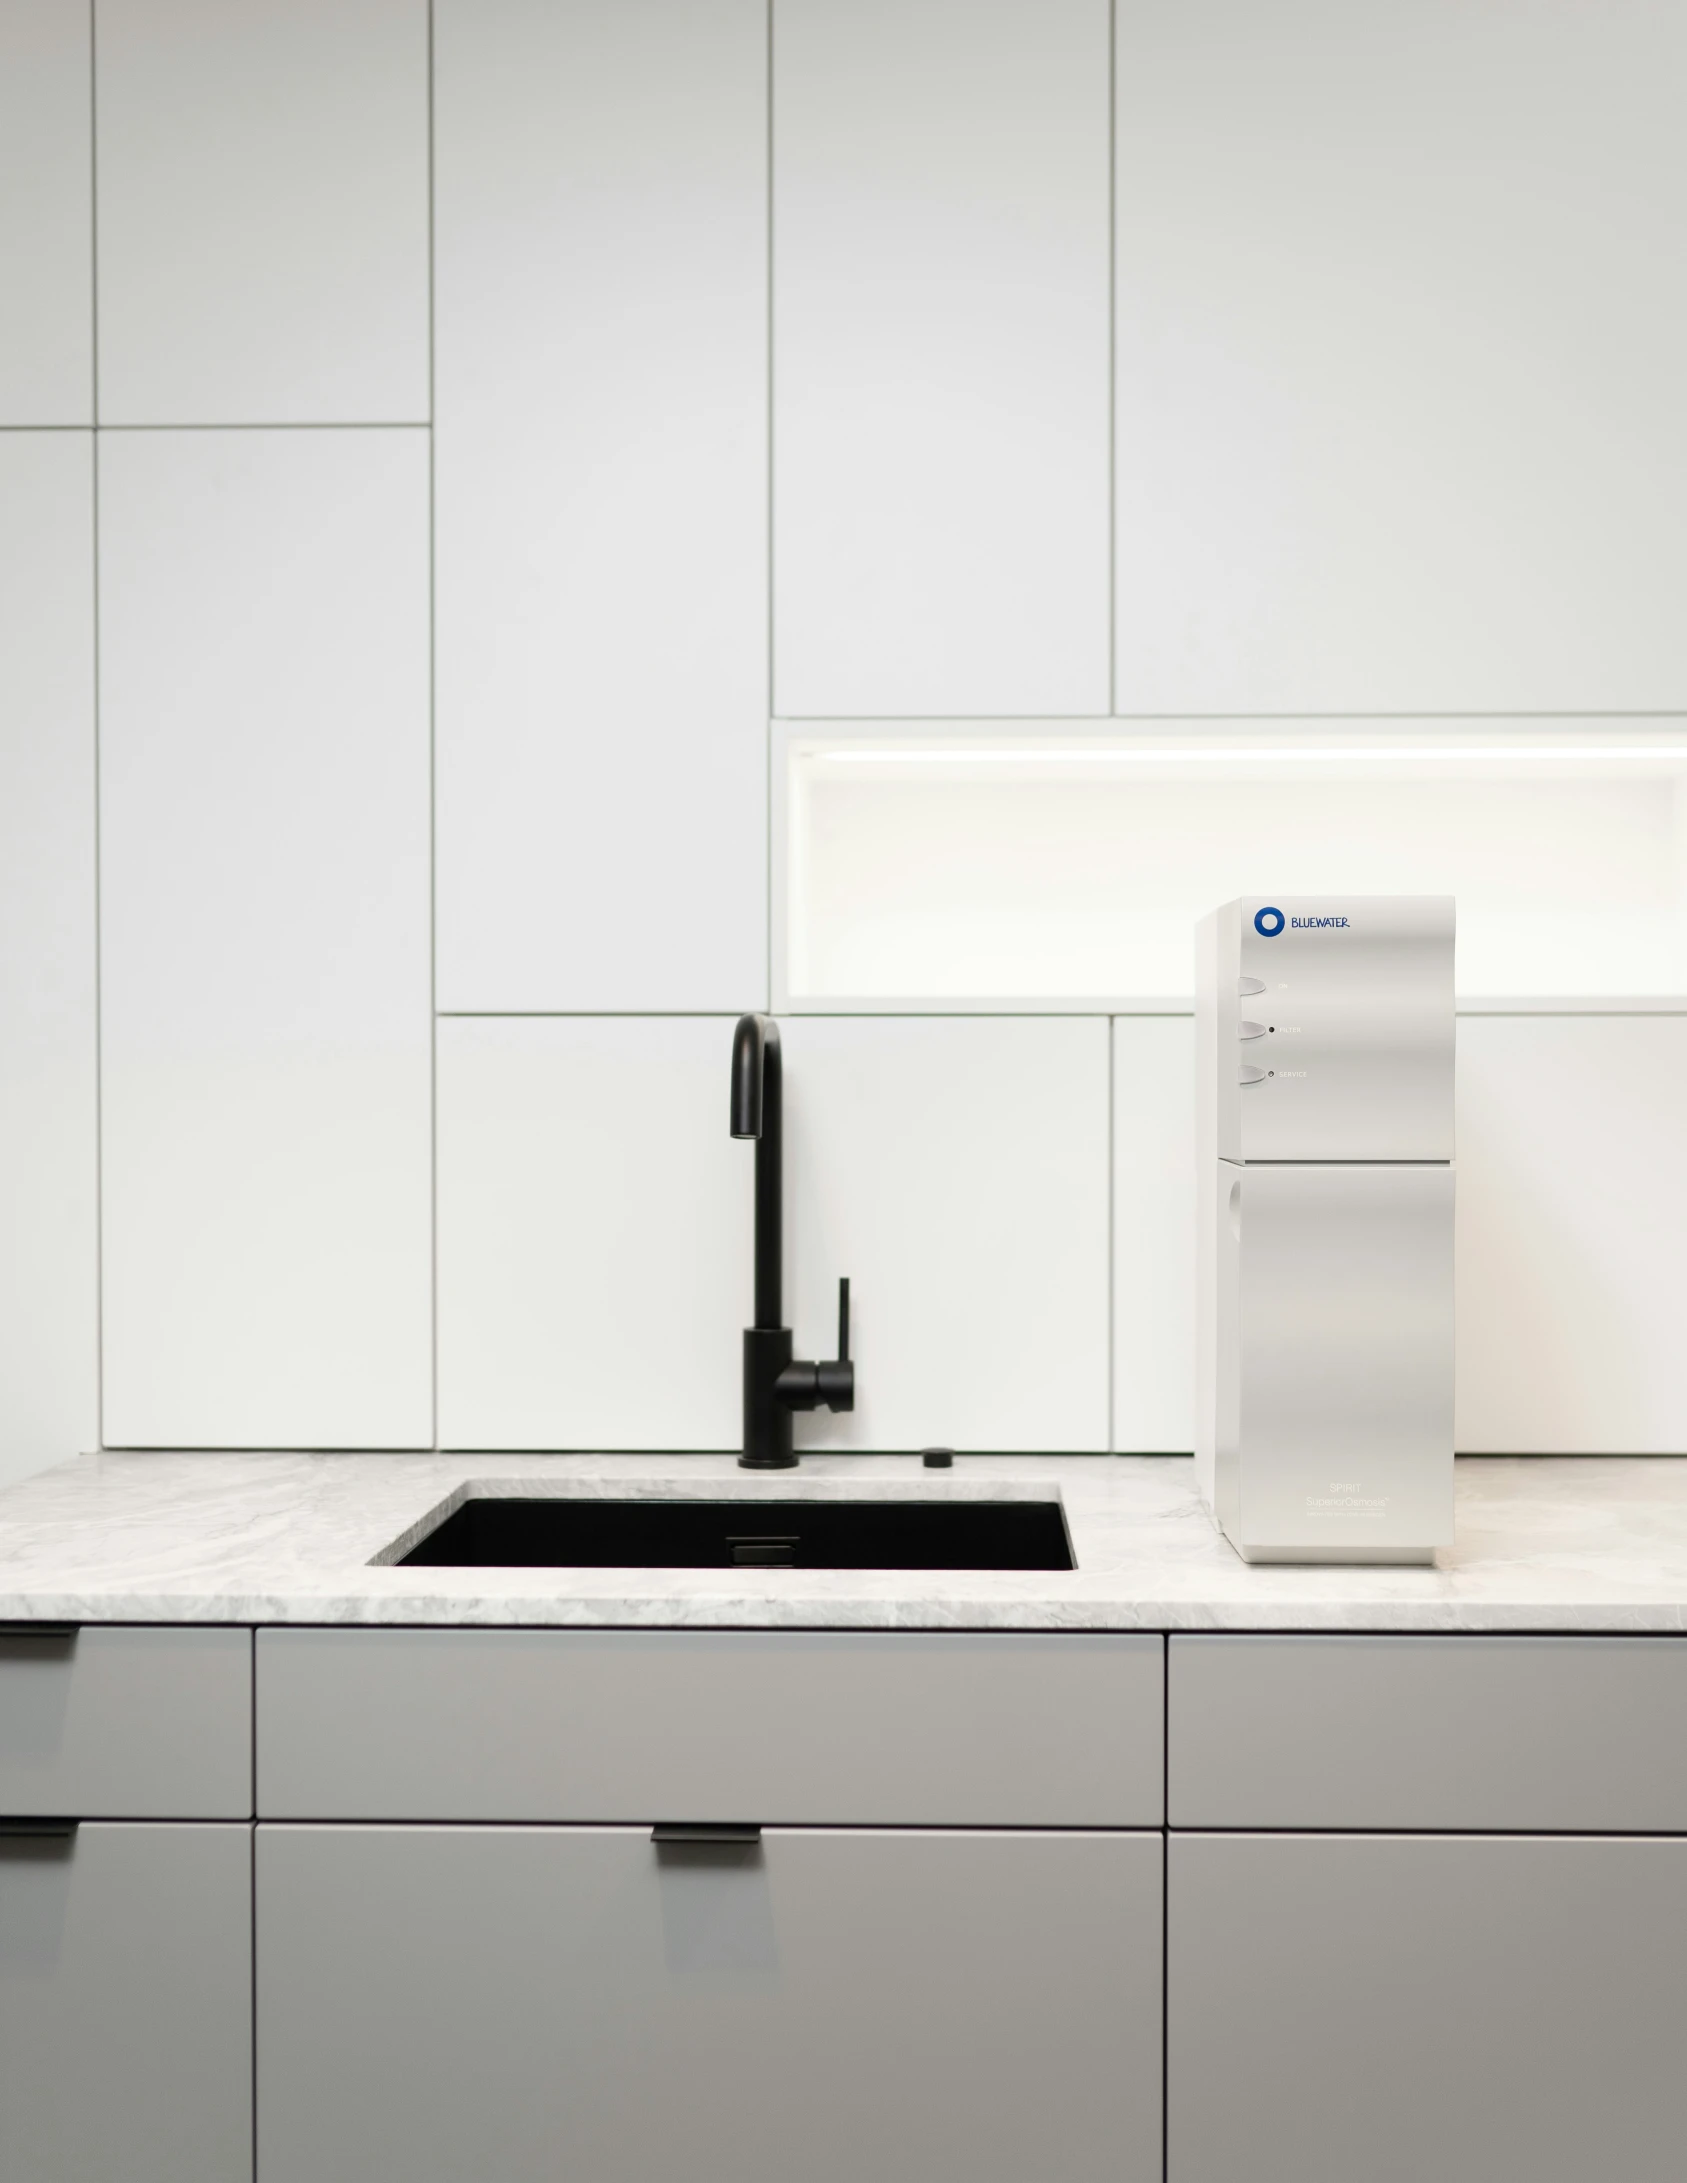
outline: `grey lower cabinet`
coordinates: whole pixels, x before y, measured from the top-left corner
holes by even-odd
[[[252,2172],[251,1826],[86,1823],[64,1837],[0,1831],[0,2176],[8,2183],[246,2183]]]
[[[657,1845],[649,1827],[264,1824],[257,1843],[258,2161],[263,2183],[402,2176],[409,2183],[691,2183],[703,2175],[766,2183],[1146,2183],[1162,2174],[1162,1836],[1158,1833],[768,1828],[758,1844]]]
[[[1677,2183],[1687,2167],[1687,1840],[1645,1837],[1173,1833],[1168,1850],[1168,2175],[1172,2183],[1631,2183]]]

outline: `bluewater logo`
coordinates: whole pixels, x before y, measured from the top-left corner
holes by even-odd
[[[1282,910],[1272,905],[1257,910],[1253,921],[1255,930],[1263,937],[1278,937],[1286,928],[1297,931],[1307,931],[1325,929],[1347,929],[1351,921],[1345,915],[1297,916],[1286,918]]]

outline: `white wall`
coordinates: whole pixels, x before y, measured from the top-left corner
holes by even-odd
[[[785,989],[785,934],[772,893],[788,744],[819,719],[896,746],[1010,720],[1030,735],[1282,735],[1410,713],[1423,733],[1687,738],[1682,410],[1687,144],[1674,120],[1682,21],[1644,0],[1240,5],[1222,0],[385,0],[19,0],[0,26],[0,900],[0,1474],[88,1444],[732,1446],[747,1282],[751,1155],[725,1132],[730,1019]],[[1062,820],[1025,793],[969,832],[948,805],[831,843],[832,979],[788,1017],[790,1314],[804,1352],[830,1348],[838,1274],[855,1281],[859,1411],[798,1422],[802,1445],[1175,1449],[1189,1442],[1189,1024],[1115,1010],[1137,981],[1101,974],[1132,862],[1096,796]],[[1504,837],[1508,919],[1493,948],[1534,1010],[1462,1023],[1459,1436],[1468,1448],[1687,1449],[1681,1259],[1680,789],[1653,785]],[[1649,1013],[1573,1013],[1596,954],[1605,996],[1651,994]],[[930,989],[962,940],[967,981]]]

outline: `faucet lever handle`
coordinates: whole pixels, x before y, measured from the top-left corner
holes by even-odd
[[[845,1277],[839,1281],[839,1325],[837,1358],[814,1365],[814,1403],[836,1412],[852,1412],[854,1405],[854,1372],[849,1357],[850,1316],[849,1279]]]

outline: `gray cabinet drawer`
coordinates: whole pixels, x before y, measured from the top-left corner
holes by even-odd
[[[42,1636],[14,1626],[0,1630],[0,1817],[54,1815],[78,1818],[250,1818],[252,1811],[252,1640],[247,1629],[89,1626],[63,1636]]]
[[[441,2183],[725,2177],[747,2183],[1161,2183],[1162,1838],[1157,1834],[770,1830],[756,1847],[654,1848],[645,1829],[264,1827],[257,1845],[259,2171],[265,2183],[348,2183],[355,2178]]]
[[[1687,1641],[1670,1638],[1174,1636],[1168,1678],[1170,1824],[1197,1827],[1687,1832]]]
[[[1168,1855],[1168,2183],[1679,2183],[1687,2140],[1687,2074],[1680,2065],[1680,2028],[1687,2019],[1687,1842],[1653,1838],[1173,1834]]]
[[[263,1818],[629,1822],[721,1820],[883,1826],[1135,1827],[1159,1825],[1163,1806],[1163,1645],[1158,1636],[347,1630],[262,1630],[257,1637],[258,1799]]]
[[[252,1829],[250,1825],[95,1824],[60,1840],[0,1835],[0,2175],[9,2183],[247,2183],[252,2171]]]

